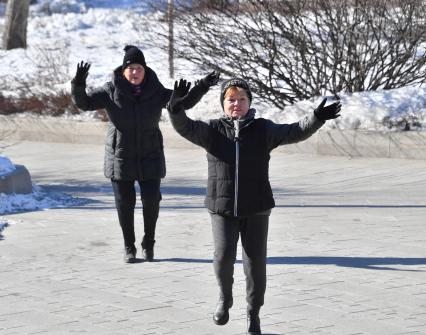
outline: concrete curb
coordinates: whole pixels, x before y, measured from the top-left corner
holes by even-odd
[[[23,140],[45,142],[76,143],[89,143],[98,144],[104,142],[107,123],[98,121],[76,121],[59,118],[46,118],[26,117],[4,116],[0,116],[0,140]]]
[[[29,173],[25,166],[21,165],[15,165],[15,170],[7,174],[0,176],[0,193],[10,194],[14,193],[19,194],[27,194],[32,192],[32,187],[31,178]]]
[[[380,132],[356,130],[320,130],[307,140],[293,145],[283,146],[278,149],[287,152],[338,156],[388,158],[411,159],[426,160],[426,132],[413,131],[403,132]]]
[[[320,130],[307,140],[293,145],[282,146],[277,149],[283,152],[358,157],[397,158],[426,160],[426,132],[417,131],[397,132],[386,132],[355,130]],[[104,143],[107,123],[98,121],[75,121],[56,118],[38,118],[22,117],[0,116],[0,139],[7,140],[21,140],[50,142],[83,143],[100,144]],[[165,146],[173,148],[189,148],[195,146],[178,135],[169,124],[162,123],[160,126],[163,131]]]

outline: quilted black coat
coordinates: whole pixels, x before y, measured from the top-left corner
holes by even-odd
[[[165,178],[166,168],[163,147],[163,138],[159,126],[162,110],[169,100],[172,90],[166,88],[162,85],[154,71],[147,67],[141,96],[134,96],[131,85],[122,75],[122,69],[120,65],[113,73],[112,80],[106,83],[102,88],[98,88],[86,94],[86,86],[78,86],[72,81],[72,95],[74,103],[82,110],[90,110],[105,109],[109,118],[105,147],[104,173],[107,178],[129,181]],[[195,105],[208,90],[201,83],[192,88],[185,101],[186,108],[190,108]]]
[[[251,109],[240,127],[238,144],[239,150],[238,198],[235,200],[235,179],[236,157],[235,131],[233,121],[228,118],[210,120],[209,123],[191,120],[183,111],[174,114],[170,113],[172,124],[178,133],[190,141],[202,147],[207,151],[208,169],[208,175],[207,192],[205,200],[206,207],[212,212],[223,215],[234,216],[234,205],[237,200],[238,216],[247,216],[267,211],[275,206],[273,195],[269,179],[269,170],[270,152],[279,145],[294,143],[301,141],[309,137],[319,129],[324,123],[316,118],[313,113],[292,124],[278,124],[263,118],[254,118],[255,110]]]

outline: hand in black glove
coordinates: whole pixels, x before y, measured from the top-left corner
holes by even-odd
[[[91,65],[89,63],[81,61],[81,62],[77,64],[77,69],[76,74],[73,80],[73,83],[78,86],[85,86],[86,84],[86,79],[88,75],[89,70]]]
[[[320,104],[314,111],[315,116],[320,120],[323,121],[334,119],[340,116],[341,106],[340,101],[335,102],[330,105],[326,106],[325,105],[327,98],[324,98],[324,99]]]
[[[179,84],[176,80],[174,84],[174,89],[172,93],[169,101],[167,105],[167,108],[171,114],[176,114],[180,112],[183,107],[182,102],[184,98],[188,93],[191,85],[191,83],[183,79],[180,79]]]
[[[200,80],[196,82],[196,85],[200,83],[206,87],[208,88],[217,84],[219,80],[220,74],[220,73],[216,71],[213,71]]]

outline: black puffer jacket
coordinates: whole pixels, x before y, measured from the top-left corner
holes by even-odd
[[[275,205],[269,179],[269,168],[270,152],[279,145],[294,143],[301,141],[309,137],[324,124],[312,114],[293,124],[276,124],[269,120],[261,118],[254,119],[255,110],[251,109],[240,127],[239,138],[239,173],[238,216],[252,215],[273,208]],[[215,213],[230,216],[234,216],[235,168],[235,144],[234,140],[235,134],[233,122],[226,118],[212,120],[208,123],[189,119],[184,112],[170,115],[172,123],[177,132],[190,141],[206,149],[208,162],[208,177],[207,194],[205,200],[206,208]]]
[[[95,89],[87,95],[85,86],[77,86],[72,81],[72,96],[75,103],[81,110],[88,110],[105,109],[110,120],[106,138],[104,168],[104,173],[107,178],[130,181],[156,179],[163,178],[166,174],[166,170],[162,134],[159,128],[159,123],[162,110],[169,100],[172,90],[165,88],[158,79],[156,73],[151,69],[147,67],[141,95],[136,98],[132,92],[132,86],[122,75],[122,69],[120,65],[113,73],[112,81],[108,82],[101,88]],[[186,109],[194,106],[209,89],[199,84],[193,87],[185,100]]]

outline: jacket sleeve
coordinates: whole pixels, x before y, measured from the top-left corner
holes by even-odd
[[[105,88],[99,88],[94,90],[88,94],[86,92],[86,86],[78,86],[73,82],[71,82],[71,91],[72,99],[76,106],[82,110],[87,111],[91,111],[104,108],[106,107],[106,103],[109,99],[109,95],[105,90]]]
[[[182,102],[185,109],[186,110],[193,108],[209,90],[209,87],[207,87],[201,83],[199,83],[190,89],[190,90],[187,95],[183,100]],[[164,101],[163,108],[166,107],[167,104],[170,99],[170,98],[173,91],[174,90],[166,89]]]
[[[187,95],[183,100],[182,102],[185,109],[190,109],[195,106],[208,91],[210,87],[203,85],[200,81],[198,84],[194,85],[194,87],[189,91]]]
[[[193,143],[206,149],[210,147],[213,137],[212,135],[213,129],[208,123],[198,120],[193,120],[188,117],[183,109],[175,114],[169,113],[172,124],[175,130],[183,137]]]
[[[305,140],[315,133],[317,130],[323,126],[325,122],[319,120],[313,113],[306,116],[297,122],[290,124],[277,124],[267,119],[266,127],[267,129],[266,133],[267,141],[270,151],[280,145],[290,144],[299,142]]]

